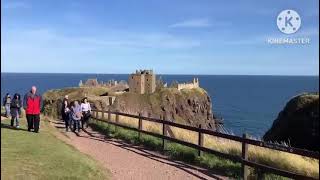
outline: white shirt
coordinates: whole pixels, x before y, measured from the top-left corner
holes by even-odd
[[[90,103],[86,102],[88,103],[81,103],[81,110],[87,112],[87,111],[91,111]]]

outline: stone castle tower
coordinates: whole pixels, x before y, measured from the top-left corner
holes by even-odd
[[[136,70],[136,73],[130,75],[129,78],[128,83],[129,81],[129,92],[131,92],[141,94],[148,93],[152,93],[155,91],[156,87],[156,76],[153,72],[152,70],[139,70],[141,71]]]

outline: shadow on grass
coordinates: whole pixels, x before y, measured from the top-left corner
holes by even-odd
[[[217,179],[221,179],[214,174],[225,176],[239,177],[240,173],[240,165],[232,162],[212,155],[206,154],[202,156],[198,156],[198,151],[192,148],[178,144],[165,141],[165,151],[162,150],[162,139],[147,135],[142,133],[140,140],[137,132],[133,131],[107,124],[100,124],[92,122],[91,121],[90,126],[94,130],[102,133],[106,136],[103,138],[98,138],[88,131],[84,130],[90,137],[84,137],[96,140],[109,143],[133,152],[151,159],[176,167],[185,171],[201,179],[204,177],[199,177],[185,168],[187,168],[196,170],[210,177]],[[156,154],[146,151],[149,150],[160,152],[166,156]],[[187,163],[196,165],[201,167],[194,167],[178,161],[188,162]],[[122,141],[116,141],[111,139],[114,138],[124,140]],[[169,158],[165,157],[169,155]],[[132,146],[137,145],[139,146]]]
[[[7,124],[1,123],[1,128],[10,129],[11,130],[24,131],[29,131],[27,129],[17,128]]]

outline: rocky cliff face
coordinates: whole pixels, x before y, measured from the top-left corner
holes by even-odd
[[[140,113],[144,116],[159,118],[197,127],[201,124],[203,128],[211,129],[215,130],[215,125],[214,116],[212,112],[212,103],[210,98],[206,91],[201,88],[188,89],[178,90],[174,88],[165,88],[158,90],[154,93],[150,94],[136,94],[127,92],[122,94],[112,94],[109,89],[79,88],[68,88],[70,89],[54,90],[49,91],[44,94],[45,113],[51,115],[58,117],[60,114],[59,110],[61,106],[61,102],[65,94],[68,94],[70,100],[81,99],[86,95],[94,108],[106,110],[109,109],[114,111],[118,110],[122,112],[136,115]],[[103,94],[107,94],[116,96],[114,103],[112,105],[108,105],[108,98],[101,96]]]
[[[270,130],[267,131],[263,138],[267,141],[287,142],[291,144],[291,146],[299,148],[303,148],[311,150],[319,150],[319,144],[318,146],[319,138],[319,93],[308,93],[299,95],[293,98],[287,103],[285,107],[279,114],[277,118],[274,122]]]
[[[117,97],[114,104],[112,105],[111,109],[115,110],[117,109],[123,112],[132,114],[136,114],[140,113],[145,116],[164,119],[197,127],[201,124],[203,128],[211,129],[215,129],[214,116],[212,112],[212,103],[210,98],[204,90],[200,88],[178,90],[174,88],[165,88],[155,93],[151,94],[136,95],[138,94],[127,93]]]

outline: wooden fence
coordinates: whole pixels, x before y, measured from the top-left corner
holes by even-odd
[[[157,137],[163,139],[163,148],[165,147],[164,140],[167,140],[197,149],[199,151],[199,155],[201,155],[201,152],[205,152],[213,154],[220,157],[228,159],[232,161],[242,163],[242,176],[244,180],[247,180],[249,174],[248,168],[249,166],[258,169],[263,172],[270,173],[290,178],[297,179],[315,179],[315,178],[302,175],[292,172],[272,167],[251,161],[248,158],[248,145],[252,145],[267,148],[274,150],[295,154],[307,157],[314,158],[319,160],[319,152],[315,152],[297,148],[289,147],[277,144],[274,144],[257,140],[250,139],[245,133],[242,137],[217,132],[210,130],[194,127],[189,126],[155,118],[140,116],[142,115],[135,115],[118,112],[96,110],[92,110],[92,118],[97,120],[128,129],[136,131],[139,133],[139,138],[141,133],[143,133]],[[242,143],[242,155],[241,157],[234,155],[223,153],[203,146],[204,134],[211,135],[217,137],[235,141]],[[193,131],[198,133],[198,142],[199,143],[195,144],[178,139],[173,137],[167,136],[167,130],[168,126],[180,128],[187,130]],[[158,134],[156,133],[143,130],[142,125],[143,120],[162,124],[162,134]],[[130,127],[119,123],[119,116],[123,116],[128,117],[135,118],[139,120],[137,127]],[[116,115],[115,122],[111,121],[111,114]],[[99,118],[98,113],[102,113]],[[104,117],[107,112],[107,118]]]

